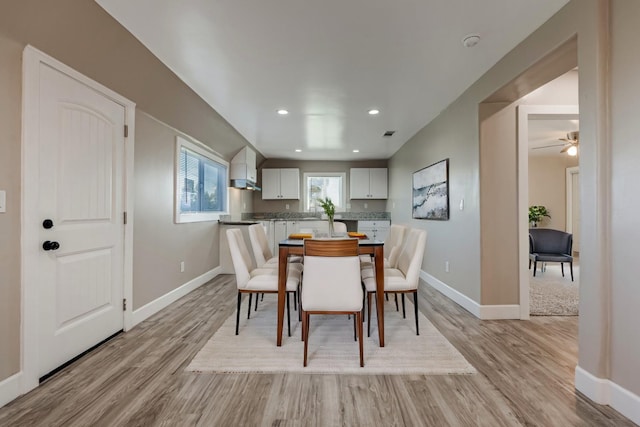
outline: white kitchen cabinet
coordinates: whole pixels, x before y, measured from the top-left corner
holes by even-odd
[[[390,224],[390,220],[368,220],[364,221],[358,221],[358,232],[363,233],[367,235],[369,239],[374,240],[384,241],[386,239],[389,232]]]
[[[283,168],[279,169],[262,169],[262,200],[269,200],[300,199],[300,174],[298,168]]]
[[[283,220],[276,220],[272,222],[273,234],[273,239],[270,243],[272,244],[272,252],[275,256],[279,251],[279,242],[287,238],[288,237],[287,228],[287,221]]]
[[[388,177],[386,168],[350,168],[350,199],[387,199],[388,195]]]

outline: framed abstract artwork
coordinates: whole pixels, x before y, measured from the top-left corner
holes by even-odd
[[[412,186],[412,217],[418,219],[449,220],[449,202],[448,179],[448,171],[449,159],[447,158],[417,171],[413,173]]]

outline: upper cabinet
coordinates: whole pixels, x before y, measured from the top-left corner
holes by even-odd
[[[279,169],[262,169],[262,200],[300,199],[300,173],[298,168],[283,168]]]
[[[350,199],[387,199],[388,195],[388,187],[387,168],[350,168]]]

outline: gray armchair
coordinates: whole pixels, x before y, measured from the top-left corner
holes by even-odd
[[[571,276],[573,282],[573,275],[572,238],[572,234],[558,230],[539,228],[529,228],[529,245],[530,249],[529,260],[529,269],[531,269],[531,262],[534,262],[533,275],[535,277],[538,262],[560,262],[562,274],[564,278],[564,263],[568,262],[570,266]]]

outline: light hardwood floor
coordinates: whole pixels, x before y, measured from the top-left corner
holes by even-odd
[[[474,375],[424,376],[309,375],[305,374],[203,374],[184,371],[190,360],[235,309],[236,295],[234,276],[224,275],[203,286],[125,334],[120,335],[52,377],[35,390],[0,409],[0,426],[415,426],[634,426],[631,422],[607,406],[596,405],[574,390],[573,377],[577,359],[577,317],[541,317],[526,321],[480,321],[424,283],[420,291],[420,309],[431,321],[480,372]]]

